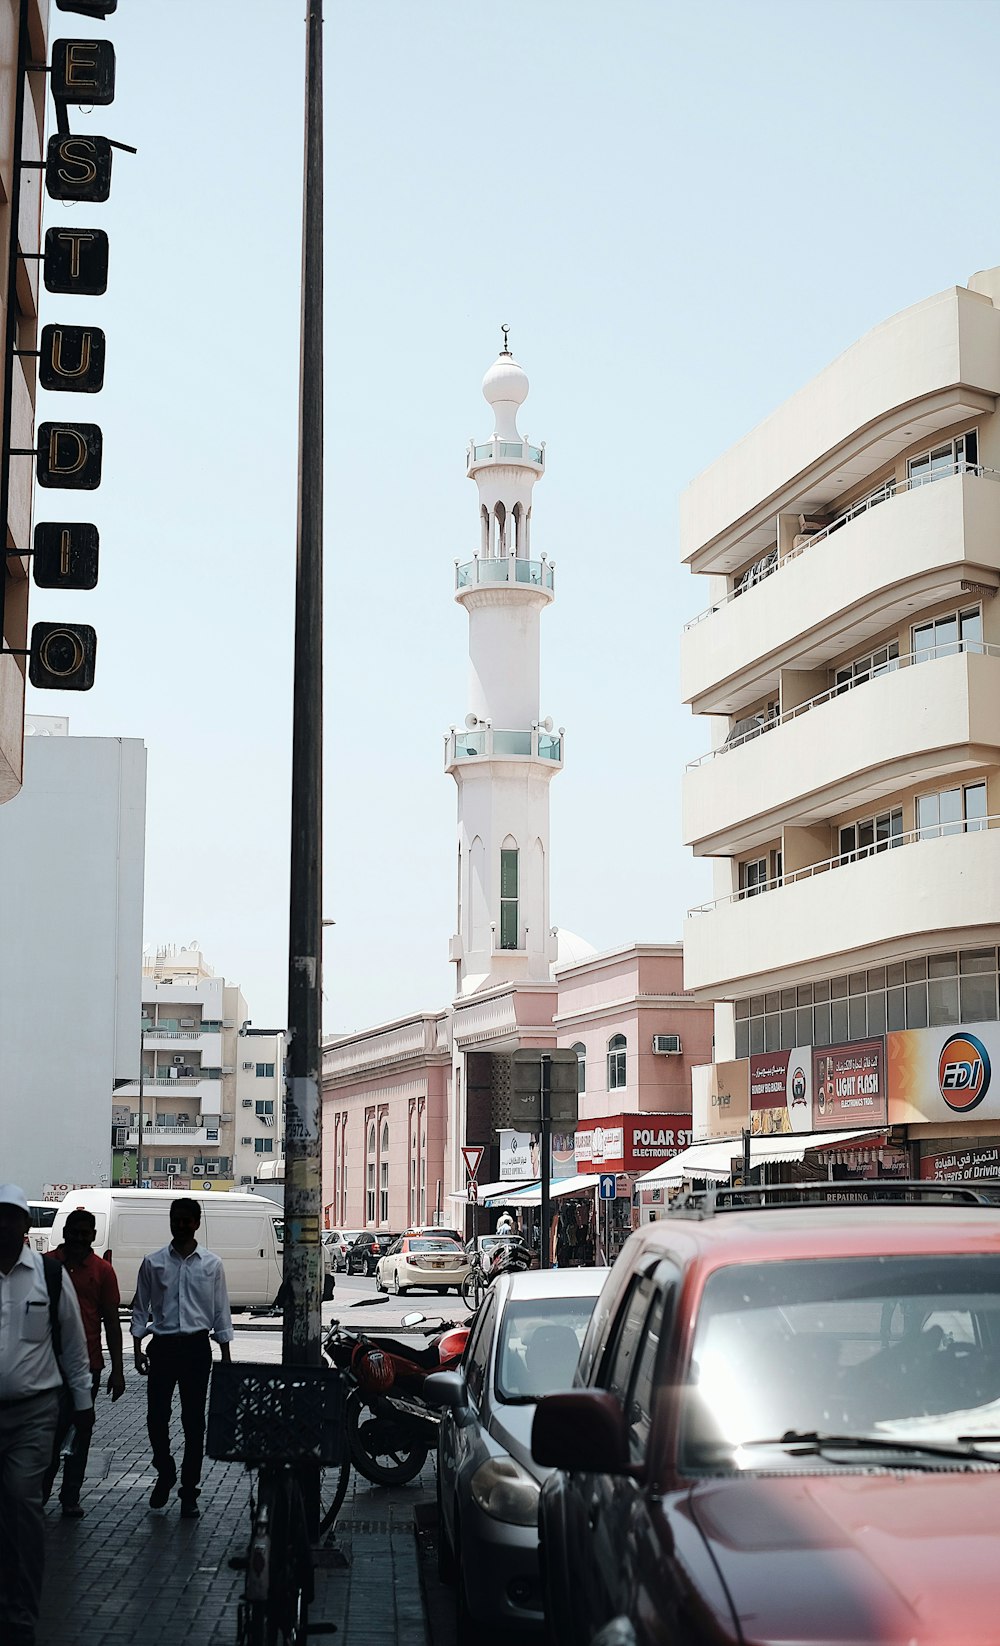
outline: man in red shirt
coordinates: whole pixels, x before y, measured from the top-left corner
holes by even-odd
[[[97,1224],[91,1212],[81,1208],[71,1211],[65,1221],[63,1243],[50,1254],[64,1265],[76,1291],[85,1330],[95,1400],[99,1389],[103,1367],[101,1327],[105,1330],[111,1363],[108,1389],[114,1402],[124,1393],[123,1338],[119,1316],[120,1292],[113,1266],[92,1251]],[[64,1467],[60,1498],[64,1518],[79,1519],[84,1512],[79,1500],[89,1454],[90,1434],[78,1430]],[[45,1479],[44,1500],[48,1500],[58,1471],[62,1447],[72,1425],[72,1411],[64,1399],[61,1404],[51,1464]]]

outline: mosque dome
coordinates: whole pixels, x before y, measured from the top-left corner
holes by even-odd
[[[519,407],[526,399],[529,389],[527,374],[510,353],[503,352],[484,375],[482,390],[485,399],[493,407],[503,404]]]
[[[559,927],[557,933],[557,955],[555,963],[556,967],[564,967],[582,963],[598,953],[597,949],[583,938],[565,928]]]

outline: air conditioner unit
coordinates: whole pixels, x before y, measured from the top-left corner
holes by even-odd
[[[206,1175],[220,1175],[220,1167],[218,1162],[211,1162],[206,1165],[205,1169]]]
[[[192,1175],[202,1175],[205,1171],[205,1166],[198,1164],[192,1165]]]
[[[682,1051],[680,1036],[676,1034],[654,1034],[653,1039],[653,1054],[678,1054]]]
[[[179,1020],[179,1026],[182,1028],[195,1028],[195,1019],[188,1017],[181,1017]]]
[[[253,1141],[252,1137],[247,1136],[241,1139],[241,1144],[245,1146],[252,1145]]]
[[[242,1099],[241,1102],[241,1106],[246,1109],[249,1109],[253,1107],[253,1100],[249,1099]]]
[[[179,1173],[181,1169],[180,1162],[171,1162],[166,1165],[165,1169],[166,1175],[175,1175]]]
[[[172,1059],[173,1064],[178,1065],[182,1065],[186,1062],[186,1058],[184,1054],[175,1054]]]
[[[254,1061],[243,1061],[242,1066],[244,1071],[252,1070],[255,1066]]]

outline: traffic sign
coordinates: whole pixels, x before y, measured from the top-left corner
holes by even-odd
[[[599,1174],[599,1199],[607,1201],[614,1200],[617,1196],[617,1186],[615,1174]]]
[[[467,1185],[467,1195],[469,1203],[476,1203],[478,1199],[478,1186],[475,1178],[470,1178]]]
[[[471,1184],[475,1181],[484,1151],[484,1146],[462,1146],[461,1150],[465,1164],[468,1178]]]

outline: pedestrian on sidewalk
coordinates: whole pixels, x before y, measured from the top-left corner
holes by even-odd
[[[170,1447],[169,1426],[174,1390],[179,1389],[184,1442],[179,1495],[182,1519],[199,1518],[198,1498],[204,1449],[206,1399],[212,1361],[210,1335],[219,1343],[223,1362],[230,1362],[233,1333],[224,1269],[218,1256],[199,1246],[196,1237],[202,1210],[196,1198],[180,1198],[170,1204],[171,1243],[142,1259],[132,1313],[135,1367],[147,1379],[147,1428],[157,1477],[148,1502],[152,1509],[165,1508],[178,1475]],[[141,1350],[144,1337],[152,1332],[148,1355]]]
[[[79,1304],[72,1285],[64,1283],[63,1269],[25,1244],[31,1221],[26,1197],[18,1185],[0,1184],[0,1638],[6,1646],[35,1646],[44,1562],[43,1482],[52,1454],[61,1385],[68,1384],[78,1434],[91,1433],[94,1418],[89,1359]]]
[[[112,1367],[107,1386],[114,1403],[125,1391],[122,1330],[119,1316],[120,1292],[113,1266],[92,1251],[97,1230],[94,1214],[80,1207],[69,1213],[65,1221],[63,1243],[48,1255],[59,1261],[70,1278],[79,1303],[85,1332],[92,1380],[92,1398],[96,1401],[103,1369],[101,1330],[103,1323]],[[60,1497],[63,1518],[77,1519],[83,1516],[80,1495],[90,1450],[90,1432],[78,1432],[65,1462]],[[60,1410],[51,1462],[46,1477],[42,1501],[48,1501],[59,1469],[62,1449],[73,1423],[73,1406],[64,1386],[60,1399]]]

